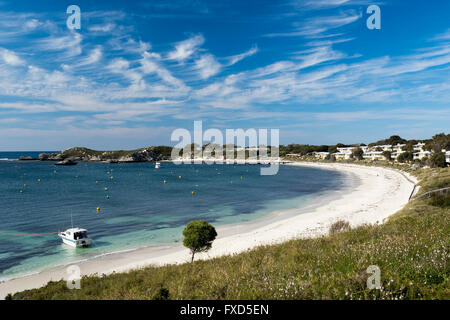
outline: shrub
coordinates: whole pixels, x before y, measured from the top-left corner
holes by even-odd
[[[153,297],[152,299],[155,300],[168,300],[170,295],[168,289],[163,287],[160,287],[157,292]]]
[[[397,157],[397,161],[402,163],[410,161],[414,160],[413,159],[413,153],[408,151],[402,153]]]
[[[352,153],[353,157],[359,160],[362,160],[363,159],[363,155],[364,153],[362,149],[360,148],[355,149]]]
[[[390,161],[391,159],[391,155],[393,154],[389,151],[383,151],[383,154],[382,152],[383,156],[387,159],[386,160]]]
[[[212,243],[215,239],[217,235],[215,228],[211,225],[205,221],[201,220],[194,220],[189,223],[183,231],[184,240],[183,241],[184,246],[190,249],[192,254],[191,263],[194,259],[195,253],[204,252],[208,251],[211,247]]]
[[[348,221],[343,220],[339,220],[335,222],[330,226],[330,228],[329,233],[332,234],[339,232],[348,230],[350,229],[350,225]]]
[[[446,167],[446,163],[445,154],[442,152],[438,152],[433,154],[432,155],[430,158],[430,162],[432,167],[439,167],[443,168]]]

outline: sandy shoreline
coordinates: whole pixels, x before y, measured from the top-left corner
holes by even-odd
[[[218,228],[219,236],[213,244],[213,248],[208,253],[196,256],[197,260],[241,252],[259,245],[278,243],[293,238],[318,236],[327,233],[331,224],[337,220],[344,219],[350,222],[352,227],[366,223],[381,223],[386,218],[402,208],[407,203],[414,186],[416,179],[398,171],[379,167],[370,167],[347,164],[329,163],[295,163],[290,165],[299,165],[339,171],[345,174],[353,176],[358,182],[329,201],[313,206],[300,209],[296,212],[291,212],[289,217],[282,213],[274,213],[266,223],[260,225],[251,223]],[[140,268],[150,264],[159,265],[188,262],[190,257],[188,250],[180,243],[172,245],[157,247],[149,247],[123,252],[107,254],[95,259],[78,263],[82,275],[97,274],[106,274]],[[36,274],[11,280],[0,284],[0,300],[8,294],[42,286],[51,280],[56,281],[67,278],[66,267],[59,267]]]

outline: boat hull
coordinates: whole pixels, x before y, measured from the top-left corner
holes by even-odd
[[[74,247],[88,247],[92,244],[92,240],[88,238],[84,239],[77,240],[73,240],[60,235],[60,237],[62,240],[64,244]]]

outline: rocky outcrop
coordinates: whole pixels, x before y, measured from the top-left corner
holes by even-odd
[[[166,156],[166,157],[152,147],[129,151],[98,151],[85,148],[73,148],[65,150],[60,153],[48,154],[43,153],[39,155],[39,160],[44,161],[64,161],[68,159],[75,161],[102,162],[116,163],[131,162],[151,162],[165,160],[169,160],[170,158]]]

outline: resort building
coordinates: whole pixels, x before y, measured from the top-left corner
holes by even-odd
[[[429,151],[420,151],[418,152],[414,152],[413,154],[413,158],[414,160],[418,159],[420,160],[424,158],[429,156],[432,153]]]
[[[424,150],[425,143],[418,143],[414,145],[413,148],[414,152],[423,152]]]
[[[377,160],[384,160],[385,158],[383,154],[383,151],[369,151],[364,153],[363,156],[364,159]]]
[[[338,147],[337,150],[341,153],[350,153],[350,154],[358,147]]]
[[[400,154],[400,153],[404,152],[403,149],[404,146],[405,148],[406,144],[398,144],[392,147],[392,151],[397,152]]]
[[[328,152],[314,152],[312,153],[315,158],[324,159],[331,153]]]

